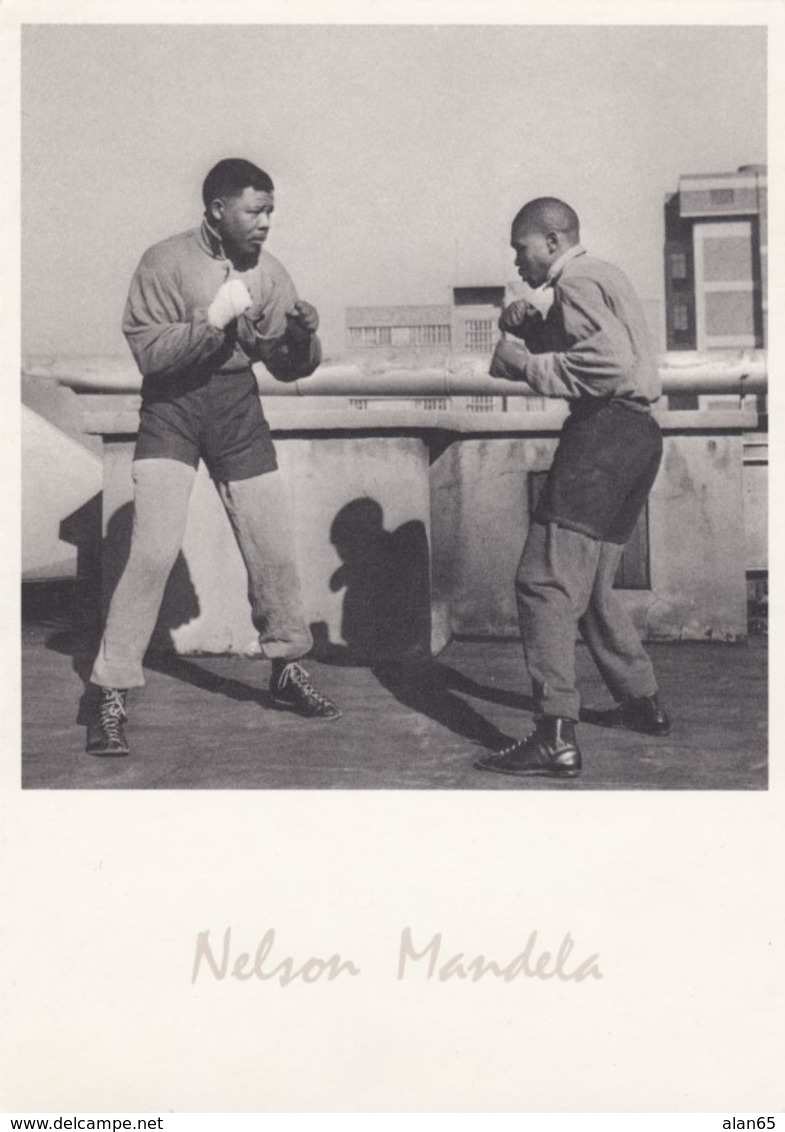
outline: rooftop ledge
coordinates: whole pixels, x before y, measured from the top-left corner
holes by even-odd
[[[515,397],[538,396],[523,383],[492,378],[488,373],[488,357],[451,353],[439,358],[429,357],[420,367],[407,358],[405,367],[389,357],[360,357],[326,362],[310,377],[287,383],[275,380],[262,365],[254,366],[260,393],[267,398],[307,396],[334,396],[364,398],[381,396],[398,397],[502,396]],[[765,351],[736,351],[705,353],[694,351],[665,353],[660,359],[659,368],[664,393],[704,393],[745,395],[767,392],[767,361]],[[49,379],[83,393],[137,393],[141,387],[141,376],[130,358],[114,356],[49,356],[24,357],[21,372],[27,377]]]
[[[393,405],[377,411],[362,411],[346,406],[289,409],[284,401],[265,404],[265,415],[274,434],[350,433],[367,435],[444,433],[479,436],[514,436],[528,434],[546,435],[559,432],[567,412],[567,405],[558,401],[544,410],[476,413],[450,409],[420,409]],[[140,396],[120,393],[92,393],[83,396],[85,432],[106,436],[133,436],[138,432]],[[720,432],[753,430],[759,421],[755,409],[703,410],[659,410],[655,409],[655,417],[665,432]]]

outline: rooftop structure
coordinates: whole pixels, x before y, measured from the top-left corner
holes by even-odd
[[[682,175],[678,191],[665,199],[665,274],[668,350],[704,350],[765,347],[767,339],[767,181],[765,165],[743,165],[734,173]]]

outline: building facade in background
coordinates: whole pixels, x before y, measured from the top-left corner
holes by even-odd
[[[456,351],[490,355],[499,337],[498,322],[505,300],[505,286],[453,287],[451,304],[431,305],[349,307],[346,311],[346,347],[350,354],[381,349],[393,357],[409,351]]]
[[[743,165],[734,173],[682,175],[677,192],[665,199],[665,274],[667,349],[674,351],[692,350],[711,351],[767,348],[767,171],[765,165]],[[768,617],[768,453],[766,397],[757,398],[760,427],[744,436],[743,467],[746,569],[750,633],[766,632]],[[680,395],[668,397],[671,409],[724,409],[738,406],[738,397]]]
[[[432,306],[385,306],[351,307],[346,309],[346,347],[349,354],[372,350],[397,351],[413,349],[432,350],[442,348],[449,351],[451,344],[451,309],[448,305]]]
[[[667,345],[668,350],[763,348],[767,345],[767,181],[765,165],[743,165],[734,173],[685,175],[680,178],[678,191],[665,199],[665,274]]]
[[[350,307],[346,309],[346,349],[350,356],[375,356],[394,365],[428,366],[437,363],[440,357],[456,352],[490,356],[500,336],[498,321],[505,302],[509,301],[508,289],[502,285],[453,287],[451,304],[427,305]],[[363,397],[350,399],[350,404],[358,409],[404,405],[414,408],[429,410],[460,408],[472,412],[492,412],[506,408],[506,398],[482,395],[465,397],[416,397],[399,400],[388,397]],[[521,398],[522,407],[527,408],[526,399]]]

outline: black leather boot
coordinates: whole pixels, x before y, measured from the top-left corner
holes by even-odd
[[[328,720],[340,719],[341,712],[332,701],[316,690],[310,681],[309,675],[298,662],[275,660],[273,664],[273,670],[270,682],[270,690],[275,706],[293,711],[306,718]]]
[[[659,703],[657,694],[627,700],[607,711],[597,713],[593,721],[601,726],[629,730],[653,736],[667,736],[671,729],[670,719]]]
[[[477,769],[518,776],[542,775],[562,778],[575,777],[580,773],[582,766],[581,754],[575,733],[575,721],[562,717],[544,716],[535,720],[535,731],[506,749],[493,754],[484,755],[473,764]]]
[[[125,734],[124,725],[127,721],[126,706],[127,690],[103,687],[100,691],[100,699],[92,719],[88,727],[86,753],[99,756],[125,756],[129,754],[129,747]]]

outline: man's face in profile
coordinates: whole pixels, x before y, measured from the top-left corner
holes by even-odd
[[[542,231],[529,227],[519,225],[513,227],[511,235],[511,246],[515,254],[515,264],[522,279],[533,288],[538,288],[546,281],[548,269],[556,257],[558,240],[553,234],[546,235]]]
[[[248,257],[257,257],[268,235],[274,204],[273,194],[247,187],[240,195],[217,199],[211,203],[210,213],[213,224],[225,245],[232,250]]]

